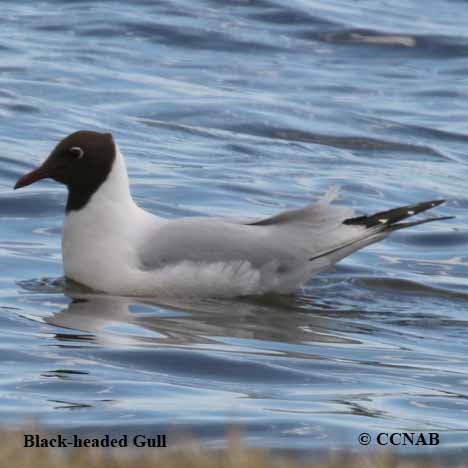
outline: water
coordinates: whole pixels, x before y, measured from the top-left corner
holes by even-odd
[[[213,446],[222,446],[226,430],[239,427],[248,445],[305,451],[329,447],[358,447],[358,433],[400,430],[441,431],[441,450],[468,447],[468,342],[466,338],[468,255],[466,176],[467,156],[468,10],[462,1],[361,1],[264,0],[128,2],[78,1],[2,2],[0,37],[0,348],[0,422],[11,428],[33,420],[61,430],[86,434],[190,432]],[[134,196],[144,208],[169,217],[201,215],[258,216],[305,204],[335,184],[341,186],[341,202],[366,212],[443,196],[450,201],[437,212],[457,219],[399,232],[386,241],[359,252],[310,283],[294,297],[273,297],[260,300],[155,302],[93,295],[63,281],[59,238],[66,192],[50,181],[13,194],[14,180],[40,162],[61,137],[79,128],[112,131],[127,159]]]

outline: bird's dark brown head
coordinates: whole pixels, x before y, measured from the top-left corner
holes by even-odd
[[[84,207],[91,197],[107,178],[111,170],[115,159],[116,149],[112,135],[108,133],[101,133],[90,131],[79,131],[69,135],[58,144],[41,166],[20,178],[15,185],[15,190],[26,186],[45,178],[50,178],[67,186],[69,193],[66,211],[78,210]]]

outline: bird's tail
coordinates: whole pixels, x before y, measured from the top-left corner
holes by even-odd
[[[353,252],[384,238],[393,231],[430,222],[452,219],[453,216],[434,217],[407,222],[400,222],[408,218],[440,205],[446,200],[433,200],[412,205],[404,206],[380,212],[370,215],[366,215],[345,219],[342,224],[346,225],[364,228],[364,232],[356,238],[348,242],[338,245],[333,248],[309,258],[309,262],[325,257],[330,257],[337,261]]]

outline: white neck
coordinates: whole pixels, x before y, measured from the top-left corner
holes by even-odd
[[[118,203],[135,204],[131,196],[128,175],[125,160],[118,147],[115,143],[116,156],[110,173],[108,177],[95,194],[96,198],[104,200],[108,199]]]
[[[149,227],[158,225],[163,220],[143,210],[133,201],[130,191],[128,177],[124,158],[116,145],[116,155],[112,169],[107,178],[82,209],[69,212],[65,217],[62,239],[62,251],[65,275],[74,280],[84,284],[94,284],[96,289],[109,289],[109,283],[114,284],[119,281],[124,269],[136,267],[139,261],[138,248],[144,240],[142,237]]]

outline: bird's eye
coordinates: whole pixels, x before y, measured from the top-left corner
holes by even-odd
[[[80,159],[84,156],[84,152],[82,148],[77,146],[75,147],[71,147],[68,151],[71,156],[75,159]]]

